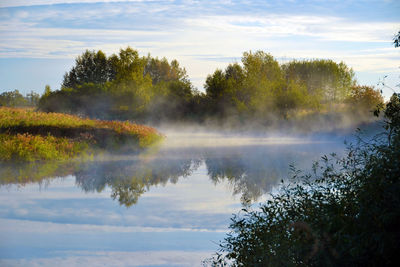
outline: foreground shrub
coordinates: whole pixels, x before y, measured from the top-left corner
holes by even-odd
[[[303,174],[295,169],[293,179],[283,185],[279,193],[271,195],[269,200],[256,210],[243,208],[242,214],[235,215],[230,226],[232,230],[220,245],[220,251],[207,263],[217,266],[383,266],[395,265],[400,247],[400,229],[398,225],[400,218],[400,106],[399,95],[394,94],[384,111],[385,123],[385,131],[367,143],[360,138],[355,146],[350,145],[346,157],[339,159],[334,155],[323,157],[322,161],[314,165],[313,174]]]

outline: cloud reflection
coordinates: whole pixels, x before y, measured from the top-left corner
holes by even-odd
[[[327,137],[329,142],[312,142],[308,139],[280,137],[268,138],[253,136],[231,136],[197,131],[197,134],[168,134],[167,142],[157,151],[149,151],[143,154],[103,155],[86,162],[77,161],[54,163],[0,164],[0,266],[74,266],[83,264],[89,266],[200,266],[201,260],[211,256],[211,251],[217,251],[217,241],[224,238],[231,214],[239,212],[242,202],[259,201],[283,178],[287,177],[289,163],[295,163],[299,168],[309,167],[310,161],[318,159],[321,154],[341,150],[342,146],[332,137]]]
[[[217,184],[225,181],[230,185],[230,189],[233,195],[239,195],[243,203],[250,201],[256,201],[282,179],[288,177],[289,165],[293,163],[300,167],[309,164],[323,154],[338,150],[337,143],[333,142],[319,142],[306,139],[282,137],[280,138],[236,137],[213,134],[198,134],[188,140],[184,135],[172,136],[160,150],[146,155],[110,155],[87,162],[47,163],[10,164],[2,163],[0,171],[0,181],[1,185],[14,184],[23,184],[32,182],[45,183],[51,183],[53,177],[73,175],[77,186],[86,192],[102,192],[108,187],[111,191],[111,198],[128,207],[137,203],[140,197],[152,187],[160,185],[175,184],[184,177],[189,177],[204,163],[211,183]]]

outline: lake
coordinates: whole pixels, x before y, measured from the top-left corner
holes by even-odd
[[[255,206],[267,198],[269,192],[276,190],[281,180],[289,176],[291,163],[300,169],[309,170],[313,162],[325,154],[335,152],[340,155],[345,150],[344,135],[333,134],[293,136],[281,134],[268,135],[258,134],[225,134],[203,131],[193,131],[189,132],[164,130],[167,140],[159,147],[138,154],[126,155],[100,155],[87,162],[73,161],[65,163],[21,164],[1,164],[0,173],[0,266],[201,266],[201,262],[218,250],[218,242],[226,236],[232,214],[240,212],[243,204]]]

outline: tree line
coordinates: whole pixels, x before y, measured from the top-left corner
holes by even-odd
[[[18,90],[15,90],[11,91],[7,91],[0,94],[0,106],[15,107],[36,107],[38,104],[40,98],[39,94],[32,91],[24,96]]]
[[[40,110],[51,112],[64,112],[105,119],[138,120],[153,120],[158,121],[165,118],[179,118],[187,115],[196,91],[190,82],[185,70],[175,59],[170,62],[165,59],[154,58],[150,56],[140,57],[138,51],[129,47],[125,49],[121,49],[119,53],[108,57],[101,51],[86,51],[76,59],[75,66],[65,74],[60,90],[53,91],[47,90],[40,100],[38,106]]]
[[[217,120],[232,119],[237,122],[256,120],[266,124],[274,118],[285,119],[295,118],[302,114],[324,113],[338,110],[353,113],[358,112],[362,114],[384,101],[380,93],[372,87],[358,85],[353,70],[345,64],[324,59],[302,60],[294,60],[281,65],[273,56],[263,51],[245,52],[240,63],[229,64],[225,69],[219,69],[207,76],[204,86],[205,92],[198,91],[190,81],[185,69],[175,60],[169,61],[165,58],[159,59],[149,55],[140,57],[137,50],[128,47],[109,57],[101,51],[86,51],[76,58],[75,65],[65,75],[60,89],[53,91],[47,86],[38,103],[38,108],[43,111],[52,112],[63,112],[104,119],[114,119],[158,122],[180,120],[202,122],[210,118]]]

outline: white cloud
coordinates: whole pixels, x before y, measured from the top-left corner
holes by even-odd
[[[388,40],[387,37],[397,29],[399,23],[389,22],[360,22],[348,20],[338,17],[313,15],[315,16],[303,16],[289,14],[285,15],[279,14],[268,14],[264,16],[206,16],[186,19],[187,26],[203,29],[207,29],[213,32],[232,32],[239,36],[240,34],[253,35],[262,35],[263,37],[304,36],[315,37],[327,40],[355,42],[384,42]]]
[[[176,58],[186,65],[190,76],[200,79],[214,70],[218,66],[223,67],[228,63],[220,63],[217,57],[213,63],[209,58],[206,63],[201,57],[185,56],[207,54],[219,54],[223,57],[240,57],[243,51],[261,49],[271,52],[277,57],[282,56],[290,56],[306,58],[330,57],[334,53],[339,54],[343,58],[349,59],[344,50],[322,49],[329,42],[381,42],[390,38],[389,33],[394,32],[397,25],[393,23],[356,23],[333,17],[317,17],[271,15],[267,17],[212,16],[183,19],[179,28],[172,27],[168,30],[152,31],[143,30],[83,29],[59,28],[38,28],[32,23],[3,21],[0,26],[2,34],[0,48],[0,57],[73,58],[86,49],[101,49],[108,53],[117,52],[119,48],[129,45],[137,48],[144,54],[150,52],[156,55]],[[367,65],[369,70],[387,68],[392,68],[393,63],[388,64],[390,56],[386,51],[375,57],[369,51],[363,54],[350,56],[354,59],[360,57],[359,64],[353,64],[357,70],[364,70]],[[291,43],[296,42],[300,38],[314,38],[309,48],[301,48],[301,40],[298,46],[293,47]],[[286,43],[278,38],[288,38]],[[320,49],[315,49],[320,42]]]
[[[331,58],[339,61],[343,60],[357,71],[382,71],[393,70],[396,61],[393,51],[373,51],[389,45],[392,35],[398,28],[399,22],[365,21],[342,17],[337,13],[333,15],[317,14],[311,15],[283,14],[267,9],[251,13],[250,4],[221,1],[214,3],[197,2],[192,4],[187,1],[176,3],[170,1],[137,3],[133,5],[112,4],[98,5],[94,8],[77,9],[43,8],[43,12],[27,9],[14,14],[3,12],[0,22],[0,57],[61,58],[74,58],[86,49],[100,49],[109,54],[129,45],[137,49],[144,55],[148,53],[161,57],[165,56],[169,59],[177,59],[187,70],[197,88],[202,88],[205,78],[217,68],[224,68],[228,63],[227,58],[241,58],[242,52],[250,50],[263,50],[271,53],[276,57],[311,58]],[[37,4],[46,2],[41,0],[27,1],[5,1],[2,5]],[[63,0],[54,0],[45,3],[70,3],[83,1]],[[362,53],[355,52],[358,47],[371,49]],[[207,54],[220,55],[214,58],[206,57]],[[236,5],[231,10],[224,5]],[[82,2],[99,2],[96,0],[86,0]],[[243,5],[243,11],[238,10],[239,5]],[[57,28],[51,24],[57,22]]]
[[[169,2],[172,0],[3,0],[0,4],[0,8],[9,7],[29,6],[42,5],[64,4],[88,3],[94,3],[103,2],[107,3],[118,2],[149,2],[160,1]]]

